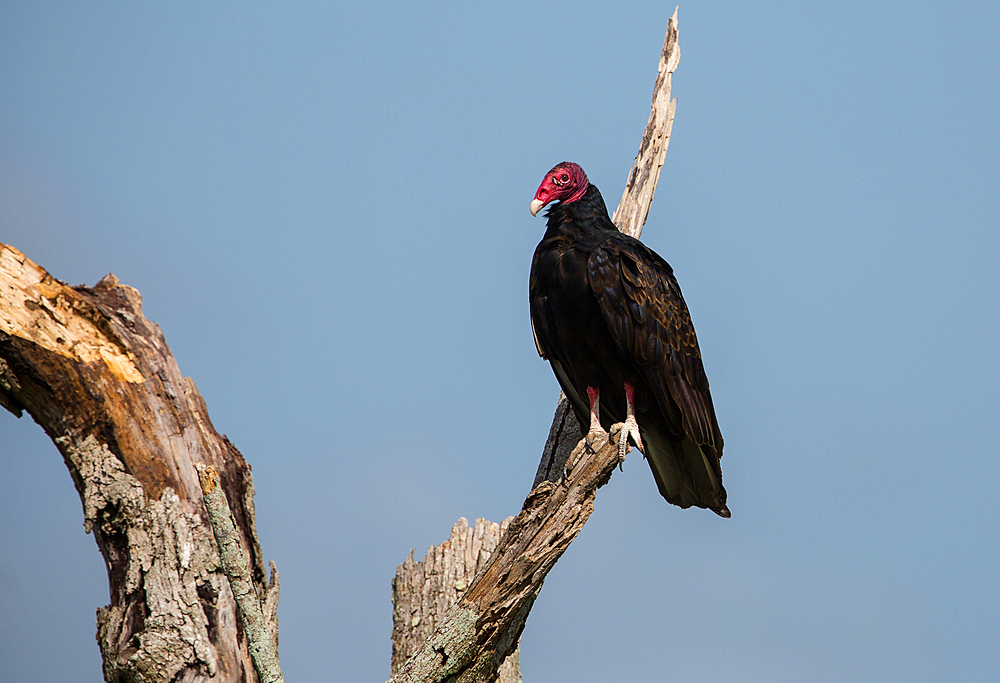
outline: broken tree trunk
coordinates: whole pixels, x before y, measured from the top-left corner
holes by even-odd
[[[611,439],[581,440],[581,429],[565,397],[561,395],[532,488],[520,513],[510,523],[497,548],[467,591],[459,593],[436,576],[427,577],[427,567],[449,567],[462,562],[466,547],[453,541],[431,548],[422,564],[413,562],[412,554],[398,570],[393,585],[394,618],[392,683],[444,681],[490,682],[496,679],[506,658],[515,652],[524,623],[546,575],[591,515],[596,489],[608,480],[618,462],[616,441],[618,425],[612,429]],[[671,99],[671,80],[680,58],[676,9],[668,24],[654,85],[650,115],[620,203],[613,216],[616,226],[625,233],[638,238],[648,215],[671,135],[677,98]],[[448,605],[454,605],[431,633],[420,617],[407,619],[407,611],[426,604],[434,605],[438,616]],[[422,642],[422,648],[401,666],[398,659]]]
[[[511,521],[496,550],[420,651],[410,658],[391,679],[395,683],[437,682],[476,683],[496,680],[500,667],[516,646],[529,612],[547,574],[583,527],[592,512],[597,488],[606,483],[619,462],[617,440],[620,425],[616,425],[609,434],[592,435],[581,441],[573,451],[566,466],[566,476],[557,484],[546,481],[533,489],[525,501],[521,512]]]
[[[98,637],[106,681],[191,682],[257,681],[228,581],[220,569],[218,548],[206,518],[195,462],[203,462],[217,469],[243,544],[248,549],[252,583],[261,600],[271,611],[268,617],[276,634],[276,585],[268,586],[255,528],[252,479],[249,466],[234,445],[215,431],[194,381],[182,376],[158,326],[142,316],[140,293],[108,274],[94,288],[69,286],[57,280],[14,248],[0,244],[0,404],[19,417],[26,410],[52,439],[63,456],[82,501],[87,532],[93,532],[108,569],[111,604],[98,611]]]
[[[460,518],[453,526],[450,538],[439,545],[430,547],[423,561],[415,561],[412,549],[406,561],[398,567],[392,583],[393,625],[392,675],[396,674],[410,657],[421,649],[451,608],[468,588],[495,551],[503,534],[513,518],[509,518],[500,524],[479,518],[472,529],[465,518]],[[521,683],[518,648],[514,650],[505,660],[499,670],[498,683]]]

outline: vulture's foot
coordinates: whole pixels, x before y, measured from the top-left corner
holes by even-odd
[[[630,414],[624,423],[622,423],[621,431],[619,435],[619,463],[625,462],[626,456],[630,449],[629,441],[629,437],[632,438],[637,448],[642,452],[644,448],[637,423],[634,416]]]
[[[622,426],[621,433],[619,437],[619,463],[623,462],[630,449],[628,441],[631,436],[637,448],[644,453],[644,448],[635,417],[635,404],[634,387],[630,384],[626,382],[624,388],[626,394],[627,406],[626,404],[627,417]]]

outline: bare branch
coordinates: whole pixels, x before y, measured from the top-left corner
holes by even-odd
[[[543,481],[558,483],[562,478],[572,450],[582,437],[580,427],[566,396],[560,391],[560,397],[550,430],[536,474],[533,487],[537,486]]]
[[[680,58],[677,23],[677,7],[669,20],[658,68],[658,74],[653,91],[651,111],[636,158],[630,171],[621,201],[613,216],[613,221],[622,232],[638,238],[648,215],[668,147],[677,103],[676,98],[670,100],[672,75],[676,69]]]

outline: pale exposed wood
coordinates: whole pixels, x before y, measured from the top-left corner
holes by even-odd
[[[545,576],[589,518],[597,488],[608,480],[618,463],[617,438],[621,425],[613,426],[610,439],[602,436],[592,443],[581,439],[581,429],[565,397],[561,396],[532,488],[519,515],[514,519],[488,563],[435,630],[422,650],[399,667],[394,655],[392,683],[452,681],[483,682],[496,680],[500,663],[514,649]],[[649,211],[669,142],[677,99],[670,100],[671,79],[680,57],[676,8],[667,29],[654,88],[650,116],[621,201],[612,219],[621,231],[638,238]],[[444,557],[437,559],[437,551],[448,556],[448,542],[429,551],[432,563],[449,561]],[[402,618],[400,629],[407,628]],[[428,595],[429,603],[437,599]]]
[[[670,139],[677,101],[670,98],[672,75],[676,69],[680,58],[677,23],[677,7],[669,20],[658,68],[658,73],[653,91],[651,111],[640,145],[639,151],[630,170],[621,201],[612,218],[619,230],[634,237],[639,237],[651,206]]]
[[[415,561],[412,549],[406,561],[397,568],[393,584],[393,635],[392,674],[395,675],[410,656],[421,649],[451,607],[456,603],[472,583],[478,571],[483,568],[495,550],[512,517],[499,524],[478,518],[473,529],[465,518],[460,518],[452,528],[450,538],[439,545],[430,547],[422,561]],[[516,647],[499,669],[498,683],[520,683],[519,653]]]
[[[272,635],[270,624],[250,576],[250,569],[247,563],[248,556],[233,521],[230,508],[221,487],[218,474],[214,467],[195,462],[210,523],[218,545],[222,568],[228,579],[248,641],[248,647],[261,683],[284,683],[275,642],[276,632]],[[276,594],[279,589],[277,570],[271,562],[272,577],[268,592]]]
[[[143,317],[139,292],[108,275],[93,288],[71,287],[55,279],[14,248],[0,244],[0,404],[18,415],[25,410],[42,426],[62,454],[82,500],[86,531],[93,532],[108,569],[111,604],[98,610],[98,637],[107,681],[257,681],[228,581],[220,570],[216,544],[206,520],[194,462],[205,462],[216,467],[249,559],[252,584],[275,607],[276,592],[270,595],[254,525],[253,484],[249,467],[235,446],[215,431],[194,382],[182,376],[158,326]]]

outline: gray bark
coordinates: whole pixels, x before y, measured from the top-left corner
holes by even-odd
[[[392,584],[393,606],[393,632],[392,675],[396,674],[409,657],[421,649],[448,612],[473,582],[478,571],[484,567],[498,546],[501,537],[513,518],[509,518],[498,524],[479,518],[472,529],[465,518],[460,518],[453,527],[450,538],[440,545],[429,548],[423,561],[415,561],[412,549],[406,561],[398,567]],[[498,683],[521,683],[518,648],[516,647],[500,667]]]

